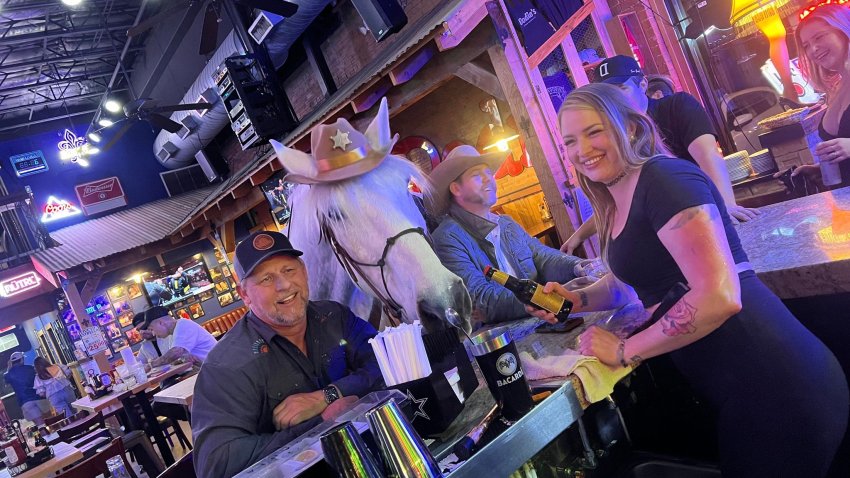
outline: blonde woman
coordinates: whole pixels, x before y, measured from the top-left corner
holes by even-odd
[[[613,274],[586,289],[571,292],[552,282],[545,287],[573,301],[576,311],[609,309],[625,301],[618,279],[632,287],[650,312],[677,282],[687,283],[691,289],[658,322],[625,341],[600,327],[591,327],[579,337],[579,351],[613,367],[635,366],[642,360],[668,353],[677,369],[716,412],[723,477],[824,476],[847,426],[848,390],[842,370],[832,353],[793,317],[777,297],[764,286],[754,274],[725,209],[724,200],[708,176],[693,163],[668,157],[652,121],[632,107],[616,86],[594,83],[571,92],[562,107],[558,117],[569,160],[573,163],[581,186],[593,204],[604,258]]]
[[[815,147],[815,152],[821,164],[838,164],[842,177],[841,187],[850,184],[850,102],[850,22],[850,9],[847,5],[825,4],[814,8],[799,24],[794,35],[799,53],[802,72],[813,84],[817,90],[826,93],[826,102],[827,108],[819,128],[819,135],[823,141]],[[809,174],[818,172],[818,165],[805,165],[795,170],[792,176],[802,173]]]
[[[43,357],[37,357],[34,362],[35,373],[34,388],[38,394],[47,398],[51,405],[57,413],[64,412],[66,417],[71,417],[74,413],[71,403],[76,400],[76,396],[72,388],[69,377],[71,373],[67,366],[60,364],[52,364]]]

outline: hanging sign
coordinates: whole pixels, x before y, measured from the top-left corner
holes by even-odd
[[[99,326],[93,326],[82,329],[81,338],[86,352],[89,356],[93,356],[99,352],[107,349],[108,345],[105,337]]]
[[[49,168],[41,150],[38,150],[15,155],[9,157],[11,165],[17,177],[22,177],[40,173],[47,171]]]
[[[90,147],[85,137],[79,137],[71,131],[66,129],[63,135],[64,139],[57,144],[60,154],[60,158],[64,161],[69,161],[76,162],[96,152],[95,148]]]
[[[77,185],[75,189],[81,207],[86,215],[90,215],[127,205],[126,197],[118,177],[114,176],[108,178]]]
[[[11,297],[39,287],[42,278],[34,271],[30,271],[23,274],[7,279],[0,281],[0,296],[5,297]]]
[[[57,199],[57,198],[51,195],[43,209],[43,214],[40,222],[45,223],[64,218],[80,214],[81,210],[66,200]]]

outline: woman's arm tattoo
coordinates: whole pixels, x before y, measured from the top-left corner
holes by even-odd
[[[697,330],[694,324],[697,310],[694,306],[687,302],[685,298],[683,298],[675,304],[668,313],[664,315],[660,321],[662,325],[662,330],[665,335],[670,336],[684,335],[693,333]]]

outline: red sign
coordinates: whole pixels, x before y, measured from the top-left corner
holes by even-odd
[[[4,297],[11,297],[19,294],[39,287],[42,278],[34,271],[30,271],[15,277],[1,281],[0,282],[0,295]]]
[[[96,214],[105,211],[127,205],[126,198],[118,177],[113,176],[108,178],[78,185],[75,188],[81,206],[86,215]]]

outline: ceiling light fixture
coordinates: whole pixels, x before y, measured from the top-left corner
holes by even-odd
[[[87,135],[90,140],[97,143],[98,142],[100,142],[102,138],[101,137],[98,133],[94,132],[92,132]]]
[[[114,123],[113,121],[107,118],[101,118],[98,122],[99,125],[103,127],[109,127],[113,125]]]
[[[83,2],[81,1],[83,0],[61,0],[63,4],[70,6],[76,6]]]
[[[109,99],[111,100],[107,100],[104,104],[104,108],[108,111],[114,113],[120,112],[122,107],[121,104],[117,101],[113,100]]]

